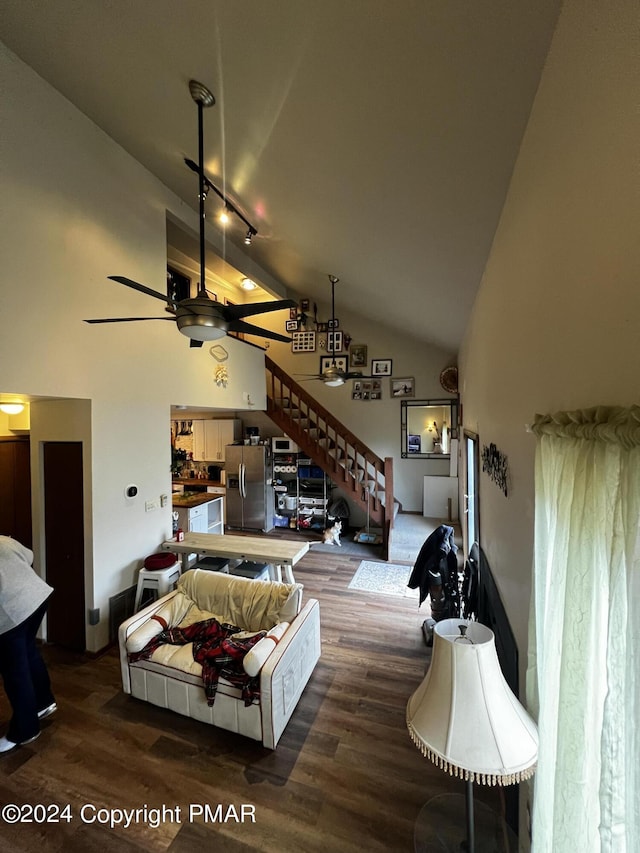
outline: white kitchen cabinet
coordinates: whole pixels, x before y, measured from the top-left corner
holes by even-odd
[[[192,426],[193,432],[193,456],[195,461],[220,462],[225,462],[225,446],[241,438],[242,424],[240,419],[211,419],[194,421]]]
[[[207,504],[202,504],[198,506],[189,508],[183,507],[178,507],[178,525],[184,532],[205,533],[209,532],[208,527],[208,517]]]

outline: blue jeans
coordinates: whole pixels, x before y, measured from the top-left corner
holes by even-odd
[[[14,712],[5,736],[12,742],[21,743],[36,736],[40,730],[38,712],[55,702],[52,692],[47,668],[36,643],[36,635],[47,608],[46,600],[34,613],[16,627],[0,635],[0,672],[3,678],[5,691]]]

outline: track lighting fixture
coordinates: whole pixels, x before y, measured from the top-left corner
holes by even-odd
[[[216,195],[221,199],[224,204],[224,209],[220,216],[220,220],[223,224],[227,224],[230,220],[232,214],[238,217],[244,224],[248,228],[244,240],[245,245],[250,245],[253,237],[257,235],[258,231],[246,218],[214,183],[199,169],[198,164],[186,157],[184,161],[189,168],[201,177],[203,197],[203,202],[207,195],[209,190],[213,190]]]

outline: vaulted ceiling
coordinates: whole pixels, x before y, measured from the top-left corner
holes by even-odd
[[[230,238],[295,296],[329,300],[328,272],[340,277],[339,305],[453,351],[460,343],[484,268],[560,8],[560,0],[242,0],[88,0],[4,0],[0,14],[2,41],[193,208],[197,208],[197,179],[184,163],[184,156],[197,160],[197,112],[187,85],[194,78],[212,89],[218,103],[204,113],[205,169],[259,230],[250,247],[242,246],[246,228],[232,228]]]

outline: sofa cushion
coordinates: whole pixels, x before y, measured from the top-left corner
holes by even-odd
[[[288,628],[290,623],[285,621],[279,623],[267,632],[267,636],[273,638],[277,644],[278,643]]]
[[[185,645],[162,644],[153,652],[150,658],[153,662],[175,669],[194,676],[202,676],[202,664],[194,660],[193,651],[193,643],[189,643]]]
[[[260,581],[194,569],[186,572],[178,579],[177,589],[192,600],[196,606],[212,615],[220,622],[234,624],[248,631],[268,630],[281,621],[291,621],[300,610],[302,597],[302,585],[265,581]]]
[[[243,667],[245,671],[249,676],[254,677],[257,675],[271,653],[276,646],[276,641],[271,637],[262,637],[255,646],[248,651],[243,660]]]
[[[193,607],[193,601],[180,592],[178,592],[157,610],[154,615],[144,622],[130,634],[126,641],[126,648],[129,653],[133,653],[141,651],[151,639],[167,627],[178,625],[188,616]],[[190,621],[198,621],[197,617]]]

